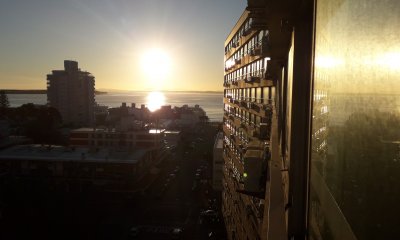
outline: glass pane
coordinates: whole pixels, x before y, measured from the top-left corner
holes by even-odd
[[[400,17],[400,1],[395,0],[317,0],[313,110],[310,215],[310,239],[400,239],[400,234],[400,183]]]

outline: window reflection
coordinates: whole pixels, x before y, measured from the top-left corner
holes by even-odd
[[[400,33],[400,25],[398,15],[400,11],[400,2],[395,0],[382,1],[378,0],[317,0],[313,113],[310,213],[310,239],[397,239],[400,234],[398,226],[400,211],[398,204],[400,200],[400,103],[400,44],[398,40]]]

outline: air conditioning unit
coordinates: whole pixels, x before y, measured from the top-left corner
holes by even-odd
[[[244,171],[243,175],[244,183],[244,191],[251,192],[260,192],[264,187],[265,183],[260,182],[262,178],[264,170],[263,155],[263,151],[261,150],[247,150],[244,157]]]
[[[260,131],[259,138],[262,140],[269,140],[270,136],[270,124],[266,123],[260,123]]]

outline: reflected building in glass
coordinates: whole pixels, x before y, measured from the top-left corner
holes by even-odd
[[[305,0],[301,1],[249,0],[246,9],[232,30],[225,44],[224,115],[224,157],[223,212],[229,239],[397,239],[400,234],[398,226],[400,213],[400,186],[400,46],[398,38],[400,34],[400,2],[393,0],[384,1],[372,0]],[[249,209],[256,209],[262,205],[263,212],[253,218]],[[247,31],[246,24],[259,27],[254,31]]]
[[[396,239],[399,234],[397,225],[400,212],[400,207],[395,205],[400,201],[399,186],[398,188],[400,164],[399,158],[400,118],[398,105],[400,85],[400,48],[398,37],[400,30],[398,14],[400,10],[400,3],[396,1],[357,0],[347,1],[331,1],[319,0],[316,11],[314,89],[314,96],[318,95],[318,89],[331,93],[331,97],[328,128],[326,163],[320,167],[320,155],[311,155],[311,199],[310,217],[312,225],[312,238],[317,239]],[[312,144],[313,149],[318,146],[318,141],[314,136]],[[318,131],[317,124],[313,124],[313,133]],[[314,117],[318,105],[314,105]]]

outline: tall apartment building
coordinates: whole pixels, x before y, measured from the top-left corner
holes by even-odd
[[[92,126],[94,121],[95,91],[95,78],[91,73],[84,71],[78,68],[78,62],[74,61],[64,60],[64,70],[53,70],[51,74],[47,75],[47,97],[49,106],[54,107],[60,112],[64,123],[80,126]]]
[[[224,160],[225,164],[224,172],[223,211],[229,239],[260,239],[263,227],[266,223],[264,216],[263,218],[265,206],[269,207],[265,199],[267,162],[270,155],[269,150],[270,142],[272,107],[275,94],[275,87],[272,80],[267,77],[266,72],[268,61],[270,59],[268,41],[269,33],[267,27],[266,20],[261,13],[256,13],[246,10],[240,18],[225,42],[224,119],[223,129],[224,133]]]
[[[399,1],[357,0],[248,0],[246,8],[225,41],[224,109],[223,126],[223,173],[222,210],[227,231],[228,239],[259,239],[278,240],[367,239],[397,239],[400,233],[397,225],[400,208],[397,204],[400,200],[399,174],[400,166],[400,114],[399,79],[400,45],[395,36],[400,33],[398,14],[400,7]],[[360,99],[375,99],[367,106],[360,106]],[[391,97],[375,97],[384,95]]]

